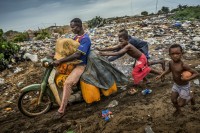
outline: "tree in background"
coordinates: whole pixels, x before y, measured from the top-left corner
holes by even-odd
[[[4,30],[0,29],[0,38],[4,37],[3,36],[3,31]]]
[[[143,11],[142,10],[141,15],[146,16],[148,15],[148,12],[147,11]]]
[[[198,6],[189,6],[185,5],[183,6],[179,5],[177,8],[172,10],[171,12],[175,13],[172,15],[173,20],[174,19],[183,20],[195,20],[195,19],[199,20],[200,18],[200,8],[199,4]]]
[[[164,7],[160,8],[162,9],[158,11],[158,14],[166,14],[170,12],[169,7],[162,6]]]
[[[155,15],[153,12],[148,15]]]
[[[105,19],[104,19],[99,16],[97,16],[91,20],[90,19],[87,23],[89,28],[99,27],[103,26],[106,22]]]
[[[179,10],[183,10],[187,8],[189,6],[185,5],[181,5],[179,4],[177,9]]]
[[[162,12],[166,14],[170,12],[169,7],[162,6],[164,7],[161,8]]]

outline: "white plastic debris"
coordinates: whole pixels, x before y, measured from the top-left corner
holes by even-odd
[[[38,60],[38,56],[34,54],[26,53],[25,53],[23,57],[25,59],[29,59],[33,62],[37,62]]]
[[[17,82],[17,87],[20,88],[23,86],[23,82],[19,82],[18,84]]]
[[[145,127],[145,133],[154,133],[151,127],[149,125]]]
[[[23,69],[19,67],[15,67],[17,68],[14,70],[14,73],[18,73],[22,71]]]
[[[195,37],[194,36],[193,41],[198,42],[200,42],[200,37]]]
[[[118,101],[116,100],[114,100],[110,102],[107,107],[114,107],[118,105]]]
[[[125,84],[124,86],[120,86],[121,91],[122,90],[126,90],[127,88],[127,86]]]
[[[196,79],[192,82],[195,82],[193,83],[199,86],[200,82],[199,83],[199,79]]]
[[[200,68],[200,65],[199,65],[194,68]]]

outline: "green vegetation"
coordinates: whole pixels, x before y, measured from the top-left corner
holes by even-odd
[[[170,12],[169,7],[167,7],[163,6],[157,13],[158,15],[160,14],[164,14],[173,13],[173,15],[171,15],[172,20],[173,19],[182,20],[191,20],[200,19],[200,5],[196,6],[179,5],[178,5],[178,7],[174,9],[173,8]],[[148,13],[147,11],[143,11],[142,13],[141,11],[141,15],[146,16],[148,15]],[[150,14],[149,15],[155,15],[152,13]]]
[[[29,38],[29,36],[27,32],[23,32],[25,33],[20,33],[15,36],[13,40],[15,42],[20,42],[27,41]]]
[[[3,31],[4,30],[0,29],[0,71],[4,69],[5,69],[9,62],[11,62],[11,57],[20,50],[20,49],[19,45],[16,44],[8,41],[5,39],[3,35],[4,35]]]
[[[50,34],[47,29],[43,29],[39,31],[36,36],[36,40],[43,40],[47,37],[48,39],[50,36]]]
[[[171,12],[176,14],[172,15],[173,20],[174,19],[185,20],[189,20],[200,19],[200,8],[199,4],[198,6],[189,6],[185,5],[183,6],[179,5],[178,8],[172,10]]]
[[[166,14],[170,12],[169,7],[166,7],[164,6],[160,9],[162,10],[159,10],[157,14]]]
[[[143,11],[142,13],[141,11],[141,15],[146,16],[148,15],[148,12],[147,11]]]
[[[99,27],[102,26],[106,23],[105,19],[104,19],[99,16],[97,16],[91,20],[90,19],[87,23],[89,28]]]
[[[33,33],[36,38],[36,40],[43,40],[47,37],[48,39],[50,37],[50,33],[49,33],[48,29],[42,29],[38,31]],[[26,32],[22,32],[24,33],[19,33],[13,37],[15,38],[11,40],[14,42],[19,42],[28,41],[29,39],[30,38],[28,33]]]

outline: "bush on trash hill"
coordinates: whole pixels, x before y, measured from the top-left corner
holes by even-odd
[[[12,62],[11,60],[14,55],[20,50],[20,46],[12,42],[7,41],[4,37],[4,34],[2,29],[0,29],[0,71],[1,71],[6,68],[7,68],[9,63]]]
[[[173,19],[186,20],[200,19],[200,5],[196,6],[189,6],[185,5],[183,6],[179,5],[178,8],[172,10],[171,12],[176,14],[172,15],[172,17]]]
[[[91,20],[90,19],[87,23],[89,28],[99,27],[103,26],[106,22],[107,21],[99,16],[97,16]]]

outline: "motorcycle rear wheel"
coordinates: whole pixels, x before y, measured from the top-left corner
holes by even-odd
[[[18,102],[18,108],[20,112],[26,116],[30,117],[34,117],[45,113],[49,111],[53,104],[53,103],[50,98],[48,94],[46,92],[42,98],[40,105],[36,104],[38,103],[38,100],[40,92],[39,90],[33,90],[31,91],[23,92],[20,96]]]

